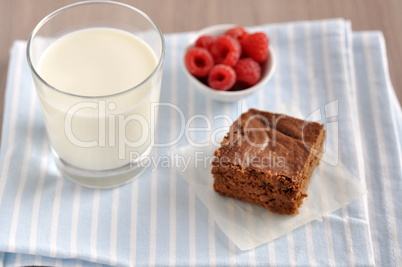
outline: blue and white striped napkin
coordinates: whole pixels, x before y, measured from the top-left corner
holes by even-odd
[[[245,99],[247,106],[270,111],[278,104],[293,103],[306,117],[313,111],[324,107],[332,101],[338,101],[338,115],[329,120],[338,124],[339,144],[328,144],[338,149],[338,160],[367,187],[368,194],[318,221],[308,223],[286,235],[248,251],[242,251],[234,245],[216,224],[212,215],[198,198],[193,190],[172,167],[151,166],[133,183],[112,190],[98,190],[81,187],[60,176],[52,159],[37,98],[25,58],[25,42],[18,41],[12,46],[6,92],[0,158],[0,262],[7,266],[24,265],[76,266],[107,265],[127,266],[170,265],[264,265],[379,265],[390,266],[400,264],[402,251],[402,206],[398,196],[402,189],[401,151],[402,125],[401,109],[389,79],[384,41],[380,32],[352,33],[349,22],[340,19],[267,25],[255,27],[268,33],[278,57],[278,67],[274,77],[260,92]],[[161,101],[177,105],[183,110],[186,119],[194,115],[204,115],[210,118],[215,114],[235,113],[236,103],[224,104],[210,100],[192,88],[180,65],[183,47],[191,33],[166,35],[167,47]],[[160,124],[156,139],[160,142],[166,142],[178,136],[181,118],[175,109],[160,109]],[[189,142],[188,138],[182,138],[173,146],[158,148],[155,152],[161,156],[170,155]],[[216,119],[212,126],[218,127],[225,123]],[[205,136],[195,133],[194,140],[202,140]],[[194,125],[201,123],[195,119]]]

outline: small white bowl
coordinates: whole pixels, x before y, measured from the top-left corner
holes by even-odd
[[[270,56],[268,62],[266,62],[262,69],[263,71],[261,80],[255,85],[246,89],[235,91],[222,91],[213,89],[201,82],[189,72],[186,66],[185,61],[185,55],[188,49],[194,46],[196,41],[200,36],[205,35],[211,35],[217,37],[222,34],[226,31],[239,25],[231,24],[219,24],[217,25],[209,26],[197,32],[186,44],[182,58],[183,67],[186,74],[197,89],[209,97],[219,101],[228,102],[236,101],[246,97],[254,93],[263,87],[271,78],[276,68],[276,57],[274,52],[271,46],[268,47]],[[252,31],[249,31],[246,27],[246,30],[252,33]]]

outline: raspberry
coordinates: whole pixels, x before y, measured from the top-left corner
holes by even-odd
[[[212,88],[218,90],[228,90],[235,84],[236,78],[236,74],[232,67],[222,64],[216,64],[211,70],[208,79],[208,85]]]
[[[248,34],[244,28],[240,26],[233,28],[226,31],[225,34],[231,36],[231,37],[240,41],[245,37],[248,35]]]
[[[241,43],[243,49],[246,54],[258,62],[262,62],[267,58],[268,54],[268,50],[269,40],[265,33],[261,32],[257,32],[257,33],[252,34],[243,39]]]
[[[197,47],[201,47],[206,49],[209,50],[212,45],[213,45],[215,41],[215,37],[214,37],[210,35],[202,35],[204,36],[200,36],[196,41],[195,46]]]
[[[238,61],[238,62],[234,68],[237,77],[237,81],[246,83],[250,86],[252,86],[258,83],[261,77],[261,67],[258,62],[251,58],[243,58]]]
[[[235,39],[227,35],[222,35],[217,38],[215,43],[211,46],[211,53],[214,59],[216,64],[224,64],[230,66],[234,66],[237,62],[240,57],[241,53],[241,47],[239,42]]]
[[[203,77],[207,76],[214,65],[214,61],[210,53],[204,48],[196,47],[192,47],[186,52],[185,59],[185,63],[187,68],[189,72],[195,76],[199,77]]]

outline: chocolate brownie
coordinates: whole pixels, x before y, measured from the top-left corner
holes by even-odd
[[[325,138],[325,127],[319,123],[306,121],[283,115],[250,109],[231,125],[229,132],[221,143],[221,147],[215,151],[215,158],[213,162],[212,173],[214,177],[214,190],[223,196],[232,197],[258,205],[268,209],[275,213],[286,214],[298,214],[298,209],[307,195],[306,192],[311,176],[321,157]]]

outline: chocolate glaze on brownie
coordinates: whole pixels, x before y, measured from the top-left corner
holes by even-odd
[[[306,191],[313,171],[318,164],[321,157],[325,134],[324,126],[315,122],[309,122],[283,115],[250,109],[249,111],[241,115],[239,119],[233,123],[228,134],[221,143],[221,148],[215,151],[216,158],[213,163],[212,173],[215,179],[213,188],[222,195],[235,198],[262,206],[274,212],[284,214],[297,214],[303,199],[307,196]]]

